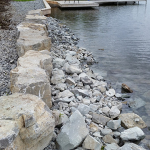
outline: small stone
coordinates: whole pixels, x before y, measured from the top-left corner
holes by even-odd
[[[75,85],[75,81],[71,78],[69,77],[64,81],[67,83],[73,85]]]
[[[101,137],[100,132],[96,132],[92,134],[94,135],[93,136],[101,138],[102,136]]]
[[[133,143],[125,143],[123,146],[118,149],[119,150],[145,150],[145,149]]]
[[[95,113],[94,112],[92,117],[94,118],[92,118],[93,122],[103,124],[101,125],[106,125],[106,123],[111,119],[100,114]]]
[[[132,91],[127,85],[123,83],[122,85],[122,89],[126,92],[129,93],[133,93],[133,89]]]
[[[112,130],[110,129],[101,129],[102,136],[103,134],[104,136],[112,133]]]
[[[90,100],[85,98],[82,100],[84,104],[89,105],[90,104]]]
[[[109,113],[111,117],[111,118],[115,118],[119,116],[120,115],[120,111],[116,106],[112,106],[112,107],[109,112]]]
[[[116,138],[120,136],[120,132],[116,132],[118,131],[114,132],[113,131],[113,136]]]
[[[98,108],[99,106],[94,104],[90,104],[89,107],[90,107],[90,111],[95,112]]]
[[[111,129],[113,130],[117,130],[120,126],[121,124],[121,120],[120,119],[118,120],[109,120],[111,121],[107,122],[107,126]]]
[[[106,91],[106,96],[107,94],[110,98],[111,97],[115,95],[115,90],[113,89],[108,89],[110,90]]]
[[[102,111],[106,116],[110,116],[109,115],[110,108],[106,106],[107,107],[103,107],[102,110]]]

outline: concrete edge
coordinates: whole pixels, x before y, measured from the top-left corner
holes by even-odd
[[[41,9],[41,15],[50,15],[51,13],[51,8],[49,4],[48,4],[46,0],[43,0],[43,2],[45,6],[45,8]]]

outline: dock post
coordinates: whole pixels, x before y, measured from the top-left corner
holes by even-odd
[[[117,7],[118,5],[118,0],[117,2]]]
[[[138,0],[138,4],[139,6],[139,2]]]

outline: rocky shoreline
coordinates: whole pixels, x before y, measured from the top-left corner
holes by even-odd
[[[15,146],[15,140],[19,137],[16,135],[20,134],[22,139],[30,149],[42,148],[47,145],[49,145],[43,150],[57,150],[55,149],[68,150],[72,149],[81,150],[91,149],[98,150],[104,149],[107,150],[121,150],[130,149],[143,150],[145,149],[135,144],[134,144],[145,138],[145,134],[141,129],[145,128],[146,126],[143,120],[138,115],[131,113],[121,114],[122,106],[122,95],[118,93],[111,87],[107,83],[102,76],[94,73],[88,66],[94,63],[95,61],[91,53],[84,48],[78,47],[77,44],[79,40],[66,25],[61,24],[58,20],[50,17],[39,16],[39,12],[33,11],[26,16],[26,20],[19,25],[20,37],[17,42],[17,50],[20,57],[18,60],[17,67],[11,68],[10,85],[11,92],[14,93],[11,96],[1,97],[2,105],[4,105],[5,99],[10,102],[14,99],[13,105],[14,105],[16,98],[19,103],[15,112],[13,107],[9,108],[5,106],[6,110],[1,109],[0,124],[5,125],[9,116],[4,117],[3,113],[7,110],[15,114],[22,106],[23,110],[18,116],[24,114],[25,125],[21,127],[20,131],[13,129],[13,140],[8,142],[8,145],[2,143],[1,145],[7,148],[12,141]],[[24,105],[28,104],[26,107],[30,107],[28,103],[28,99],[34,102],[31,110],[25,111]],[[35,124],[40,125],[36,135],[33,133]],[[41,38],[37,38],[35,43],[31,42],[36,33]],[[30,135],[29,138],[26,134],[26,129]],[[27,45],[25,47],[23,41],[27,41]],[[37,96],[41,99],[46,103],[44,103],[36,97]],[[26,38],[26,34],[32,36]],[[25,94],[16,94],[16,92],[23,93]],[[43,116],[44,113],[44,119],[38,116]],[[40,105],[41,109],[36,109]],[[44,105],[48,104],[49,108]],[[13,118],[14,121],[19,121]],[[36,96],[29,95],[30,94],[36,95]],[[50,145],[48,144],[51,139]],[[22,144],[24,148],[26,146]]]

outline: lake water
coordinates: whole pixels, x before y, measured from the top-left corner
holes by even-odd
[[[150,3],[145,4],[145,2],[140,2],[140,4],[134,4],[123,5],[120,3],[118,7],[116,4],[112,5],[104,5],[93,9],[83,10],[61,10],[58,8],[52,8],[52,16],[60,20],[65,24],[70,27],[75,34],[81,39],[79,45],[87,48],[87,50],[92,52],[98,62],[98,64],[93,65],[92,68],[94,71],[100,73],[108,82],[110,81],[117,92],[121,92],[120,88],[122,83],[126,84],[134,91],[130,98],[126,101],[133,100],[137,100],[138,103],[133,107],[133,111],[141,116],[150,128],[150,63]],[[124,109],[124,111],[129,111],[129,109]]]

